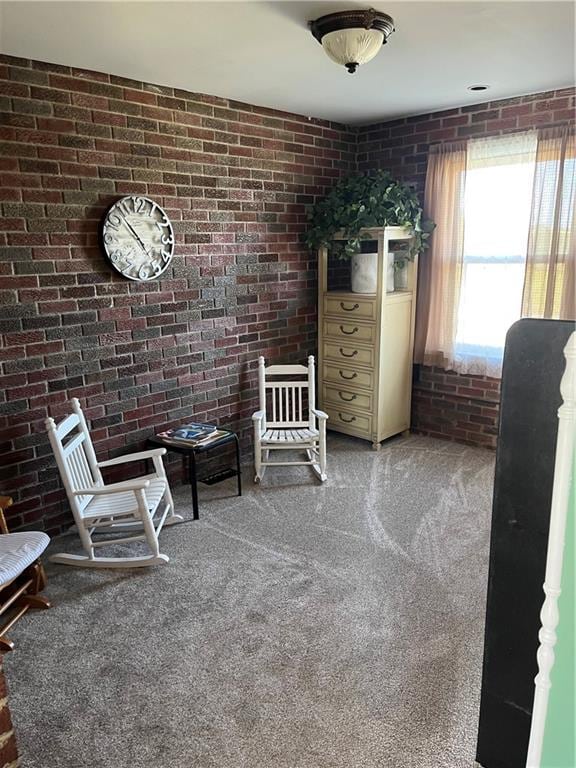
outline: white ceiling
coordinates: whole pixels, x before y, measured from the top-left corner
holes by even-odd
[[[307,29],[307,22],[325,13],[373,4],[368,2],[276,2],[272,0],[257,2],[134,2],[118,0],[111,2],[19,2],[0,2],[0,47],[3,53],[105,72],[143,81],[222,96],[249,103],[352,124],[359,124],[571,85],[574,81],[574,6],[572,2],[501,2],[422,2],[374,0],[373,5],[394,17],[397,30],[376,58],[353,75],[331,62]],[[467,91],[467,85],[490,84],[490,90],[480,94]]]

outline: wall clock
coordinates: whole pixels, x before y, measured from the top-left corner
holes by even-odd
[[[169,265],[174,253],[174,234],[171,222],[163,209],[156,203],[148,198],[140,196],[126,196],[121,198],[107,209],[101,227],[101,240],[106,255],[113,267],[126,278],[137,281],[149,281],[161,275]]]

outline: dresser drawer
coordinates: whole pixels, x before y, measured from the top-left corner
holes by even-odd
[[[360,392],[356,392],[334,386],[324,385],[323,390],[323,403],[329,403],[334,407],[343,407],[354,411],[358,410],[372,412],[372,393]]]
[[[329,418],[327,425],[328,427],[365,437],[371,437],[371,417],[363,415],[328,405],[325,408]]]
[[[374,385],[374,376],[372,371],[325,363],[323,373],[323,379],[324,383],[332,382],[355,389],[359,387],[372,390]]]
[[[325,296],[324,309],[325,314],[345,318],[359,318],[365,320],[376,320],[376,299],[354,298],[349,298]]]
[[[374,365],[374,349],[369,347],[360,347],[344,343],[340,344],[325,342],[323,348],[324,358],[337,361],[343,363],[373,367]]]
[[[324,320],[323,327],[324,336],[329,337],[348,342],[360,342],[373,344],[376,337],[376,326],[356,322],[351,319],[350,321]]]

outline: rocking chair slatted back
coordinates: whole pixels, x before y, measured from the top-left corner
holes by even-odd
[[[264,358],[259,357],[259,380],[260,408],[265,414],[265,423],[268,428],[282,428],[287,429],[307,427],[313,428],[313,418],[310,409],[315,407],[314,383],[314,360],[310,357],[308,367],[300,365],[273,365],[266,368]],[[285,376],[301,376],[300,380],[295,379],[291,380]],[[269,377],[279,377],[283,380],[269,380]]]
[[[67,468],[71,486],[74,491],[80,488],[88,488],[97,484],[93,478],[84,448],[85,436],[81,433],[79,433],[63,446],[63,455]],[[83,509],[92,497],[87,495],[75,497],[81,509]]]
[[[59,439],[61,439],[70,433],[74,428],[78,426],[79,422],[79,418],[77,414],[73,413],[68,416],[61,422],[57,425],[55,425],[56,434]]]
[[[299,382],[283,381],[274,383],[266,382],[265,386],[268,391],[268,400],[270,405],[272,418],[268,422],[270,427],[283,426],[287,428],[308,426],[308,400],[307,396],[308,382]]]
[[[103,480],[100,472],[86,422],[81,411],[79,401],[73,398],[72,404],[75,412],[56,425],[53,419],[47,419],[47,425],[49,437],[73,512],[81,514],[93,497],[92,495],[77,496],[73,492],[79,489],[103,485]]]

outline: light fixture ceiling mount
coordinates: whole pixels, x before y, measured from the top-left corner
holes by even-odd
[[[394,30],[394,21],[390,16],[372,8],[367,10],[354,10],[334,13],[323,16],[310,23],[310,28],[313,35],[321,44],[328,56],[336,63],[345,66],[349,73],[354,73],[358,67],[374,58]]]

